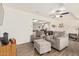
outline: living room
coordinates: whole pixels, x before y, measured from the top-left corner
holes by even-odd
[[[9,40],[14,38],[16,41],[16,46],[15,51],[16,49],[15,55],[20,56],[41,56],[39,55],[44,56],[79,56],[79,26],[79,10],[78,12],[79,8],[79,3],[1,3],[0,6],[1,7],[0,10],[3,12],[0,12],[0,20],[1,18],[0,23],[0,37],[3,37],[3,33],[8,33],[8,42]],[[4,44],[3,42],[2,44]],[[1,43],[0,45],[1,47]]]

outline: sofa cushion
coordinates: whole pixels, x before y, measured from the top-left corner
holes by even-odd
[[[51,46],[51,43],[43,39],[41,39],[33,41],[36,42],[40,47],[45,46]]]
[[[48,40],[48,41],[53,39],[53,35],[47,35],[45,39]]]
[[[43,33],[44,35],[44,31],[36,31],[36,37],[40,37]]]
[[[54,31],[54,37],[52,38],[56,38],[61,37],[65,35],[65,34],[64,30],[63,32],[56,31],[55,33]]]

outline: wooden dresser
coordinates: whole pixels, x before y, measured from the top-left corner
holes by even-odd
[[[0,46],[0,56],[16,56],[16,43],[14,44],[13,42],[13,45],[10,41],[8,45],[4,45]]]

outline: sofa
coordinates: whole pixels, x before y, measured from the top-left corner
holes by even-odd
[[[54,31],[53,34],[48,35],[44,35],[44,32],[42,31],[36,31],[36,33],[35,31],[31,37],[33,43],[35,40],[44,39],[50,42],[52,47],[60,51],[61,50],[68,46],[68,41],[69,43],[68,38],[68,34],[64,31]]]
[[[31,41],[34,42],[34,40],[43,39],[45,36],[44,31],[37,31],[33,32],[33,34],[31,36]]]
[[[47,37],[45,39],[50,42],[51,42],[51,46],[56,49],[60,51],[61,50],[68,46],[68,41],[69,43],[68,38],[68,34],[67,34],[64,32],[54,32],[54,34],[49,36],[45,36]]]

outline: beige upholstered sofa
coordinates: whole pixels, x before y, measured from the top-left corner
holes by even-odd
[[[51,45],[54,48],[58,50],[61,50],[68,46],[68,43],[69,41],[68,41],[68,34],[65,33],[65,32],[54,32],[53,35],[47,35],[47,36],[45,36],[45,38],[46,40],[43,39],[44,35],[43,35],[43,32],[38,32],[33,34],[33,36],[32,36],[32,42],[34,42],[34,46],[40,54],[47,52],[47,51],[50,51],[50,46],[49,46],[51,42]],[[47,41],[50,42],[50,43],[46,43]],[[46,41],[46,40],[48,40]],[[42,33],[42,34],[41,34]],[[42,39],[42,40],[41,39]],[[40,43],[39,42],[40,42]]]
[[[50,43],[51,42],[52,47],[58,50],[61,50],[68,46],[68,35],[66,33],[62,32],[58,33],[57,31],[56,33],[53,34],[55,35],[46,36],[46,41],[47,39]]]

